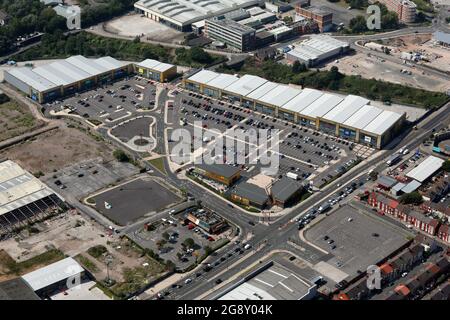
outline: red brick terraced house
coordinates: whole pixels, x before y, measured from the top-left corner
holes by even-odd
[[[427,234],[434,235],[436,234],[440,221],[412,209],[408,206],[400,204],[398,201],[376,192],[371,192],[368,199],[368,204],[373,207],[377,208],[379,213],[386,214],[390,215],[397,219],[413,226],[418,229],[427,233]]]
[[[445,225],[443,224],[439,226],[437,232],[437,237],[443,241],[449,244],[450,244],[450,229],[449,225]]]

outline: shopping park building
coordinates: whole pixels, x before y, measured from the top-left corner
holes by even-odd
[[[75,93],[93,89],[95,86],[107,84],[125,77],[134,72],[150,79],[162,82],[169,80],[176,75],[176,66],[150,59],[145,60],[139,63],[122,62],[111,57],[104,57],[96,59],[89,59],[83,56],[79,55],[70,57],[66,59],[57,61],[34,68],[24,67],[16,67],[4,72],[4,80],[11,85],[36,101],[40,103],[45,103],[63,97],[69,96]]]
[[[233,75],[217,73],[209,70],[201,70],[183,79],[184,87],[188,90],[232,102],[240,102],[242,106],[259,112],[273,116],[343,138],[379,149],[388,144],[400,129],[406,118],[406,114],[384,110],[370,105],[370,101],[362,97],[353,95],[343,96],[308,88],[302,89],[272,82],[257,76],[247,75],[240,77]]]

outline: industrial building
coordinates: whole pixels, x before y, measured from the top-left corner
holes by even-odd
[[[247,8],[253,6],[263,4],[262,0],[220,0],[216,1],[204,0],[193,1],[179,0],[139,0],[134,5],[136,10],[151,19],[180,31],[185,32],[191,31],[191,25],[196,22],[216,16],[222,15],[229,12],[234,11],[240,8]]]
[[[152,59],[147,59],[139,63],[135,64],[135,72],[140,75],[147,78],[160,82],[164,82],[168,81],[172,79],[176,76],[177,72],[176,66],[167,63],[163,63],[159,61]]]
[[[7,233],[21,224],[25,224],[47,216],[65,207],[63,199],[47,186],[38,179],[15,163],[9,160],[0,163],[0,233]]]
[[[82,56],[74,56],[67,59],[58,61],[32,69],[27,67],[23,67],[13,68],[4,72],[4,80],[36,101],[40,103],[44,103],[61,97],[73,94],[80,91],[92,89],[95,85],[104,84],[123,77],[132,71],[132,64],[122,62],[110,57],[104,57],[96,59],[88,59]]]
[[[213,18],[206,20],[205,28],[205,35],[209,38],[213,40],[222,42],[226,44],[230,47],[232,47],[242,52],[253,50],[255,47],[256,40],[255,35],[255,29],[230,19],[221,19]]]
[[[239,76],[218,73],[208,70],[201,70],[183,80],[184,87],[189,90],[232,102],[240,102],[242,106],[259,112],[275,116],[282,119],[329,133],[348,140],[380,149],[389,142],[400,129],[405,119],[406,114],[384,110],[371,106],[369,100],[355,95],[344,96],[332,94],[309,88],[302,89],[287,85],[278,84],[256,76],[250,75]]]
[[[241,280],[227,288],[211,299],[216,300],[234,300],[236,301],[249,300],[311,300],[317,295],[317,286],[299,276],[283,265],[270,261],[263,266],[250,273]]]
[[[437,32],[433,33],[433,37],[434,41],[438,43],[440,45],[446,47],[450,47],[450,35],[449,33],[445,33],[440,31],[435,31]]]
[[[60,292],[66,289],[71,285],[80,284],[86,276],[85,271],[77,261],[70,257],[51,264],[47,266],[23,275],[22,278],[32,289],[38,296],[45,298],[56,292]]]
[[[346,53],[349,49],[349,44],[346,42],[337,40],[327,35],[318,35],[312,37],[308,40],[302,42],[296,45],[294,49],[286,53],[287,60],[291,62],[298,61],[309,67],[314,66],[335,57]]]
[[[406,174],[407,177],[415,180],[421,183],[427,180],[431,177],[441,169],[444,162],[444,160],[433,156],[429,156],[416,167],[414,168]]]

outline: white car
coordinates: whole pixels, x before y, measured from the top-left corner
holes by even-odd
[[[185,280],[185,284],[188,284],[192,282],[192,279],[188,278]]]

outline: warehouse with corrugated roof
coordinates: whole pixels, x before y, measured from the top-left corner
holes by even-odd
[[[4,80],[36,101],[40,103],[44,103],[82,91],[91,89],[98,85],[102,85],[123,78],[134,71],[139,75],[160,82],[164,82],[169,80],[176,76],[177,71],[176,66],[151,59],[147,59],[139,63],[134,64],[120,61],[108,56],[95,59],[89,59],[81,55],[77,55],[66,59],[57,61],[34,68],[23,67],[19,68],[13,68],[4,72]],[[216,77],[220,74],[214,73]]]
[[[104,84],[119,79],[128,74],[132,71],[132,64],[119,61],[111,57],[104,57],[96,59],[90,59],[80,56],[75,56],[62,60],[57,61],[34,68],[20,67],[4,71],[4,80],[39,103],[43,103],[84,90],[88,90],[99,84]]]
[[[306,126],[355,142],[370,146],[378,149],[387,144],[400,129],[406,117],[405,113],[398,113],[384,110],[371,106],[368,99],[354,95],[342,96],[308,88],[301,89],[293,86],[275,83],[254,75],[245,75],[241,77],[234,75],[226,75],[207,70],[201,70],[183,79],[183,84],[186,89],[232,102],[240,102],[243,107],[280,118],[287,121]]]

